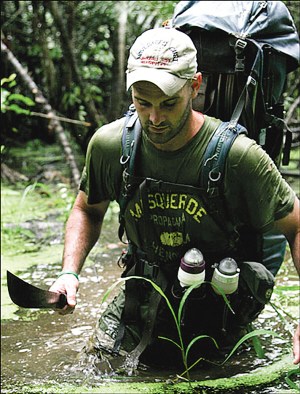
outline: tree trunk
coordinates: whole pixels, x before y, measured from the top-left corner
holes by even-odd
[[[7,59],[16,70],[19,74],[26,85],[32,93],[37,104],[41,105],[46,114],[50,117],[56,116],[55,112],[35,83],[28,74],[24,67],[22,66],[5,44],[1,40],[1,51],[7,58]],[[77,166],[72,150],[67,137],[62,127],[60,122],[56,119],[51,119],[49,122],[49,128],[54,131],[57,138],[65,153],[66,159],[69,164],[71,172],[71,177],[72,183],[74,187],[78,187],[80,179],[80,173]]]
[[[58,90],[57,81],[57,73],[52,59],[51,58],[47,43],[47,38],[45,34],[45,28],[46,24],[45,17],[45,8],[40,6],[42,2],[38,1],[32,1],[33,15],[32,26],[34,34],[33,33],[34,38],[42,49],[41,64],[44,71],[45,78],[47,89],[47,97],[50,103],[56,107],[57,105]]]
[[[65,26],[64,20],[60,12],[58,5],[58,1],[48,1],[47,4],[54,19],[58,29],[61,34],[60,35],[61,42],[62,48],[66,62],[69,64],[71,71],[72,69],[73,80],[77,83],[80,88],[82,93],[82,97],[87,97],[85,85],[83,82],[78,69],[76,59],[74,54],[74,50],[72,40],[70,40],[67,30]],[[104,122],[101,121],[103,120],[98,114],[93,100],[85,101],[85,105],[91,121],[94,127],[97,127]]]
[[[124,103],[123,100],[125,89],[125,77],[126,57],[125,59],[126,51],[126,35],[127,29],[128,9],[129,5],[127,1],[116,2],[116,6],[118,17],[117,44],[114,47],[115,58],[114,71],[115,71],[114,75],[113,86],[111,98],[111,102],[110,121],[120,117],[126,108],[123,108]]]

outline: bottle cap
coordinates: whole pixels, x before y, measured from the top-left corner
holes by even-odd
[[[182,270],[188,273],[195,274],[203,272],[205,268],[205,261],[204,261],[202,253],[197,249],[196,248],[192,248],[186,252],[184,256],[181,260],[180,266]]]
[[[238,267],[236,261],[233,259],[228,257],[228,258],[223,259],[219,264],[218,270],[224,275],[231,276],[236,274],[238,269]]]

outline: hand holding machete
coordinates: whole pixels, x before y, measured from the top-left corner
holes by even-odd
[[[30,284],[24,281],[7,270],[7,282],[9,294],[12,301],[18,306],[26,308],[48,308],[57,309],[60,314],[64,314],[73,313],[76,303],[75,295],[79,285],[78,279],[69,274],[59,278],[52,287],[48,290],[41,289]]]
[[[79,285],[79,281],[77,277],[70,275],[65,274],[65,275],[59,277],[52,285],[49,290],[53,292],[66,294],[65,295],[67,301],[66,304],[62,309],[58,308],[58,313],[62,315],[73,313],[76,305],[76,294],[78,290]]]

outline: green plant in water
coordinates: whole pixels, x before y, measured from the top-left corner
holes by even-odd
[[[181,352],[183,364],[184,364],[185,370],[180,376],[184,376],[186,374],[189,381],[190,377],[188,371],[198,364],[203,358],[202,356],[197,360],[190,366],[188,366],[188,356],[191,349],[194,344],[198,341],[205,338],[210,338],[213,342],[217,349],[218,345],[213,337],[206,335],[201,335],[196,337],[185,347],[183,339],[180,325],[184,308],[185,303],[190,294],[197,286],[197,284],[190,286],[185,292],[180,302],[177,315],[176,314],[169,300],[162,290],[150,280],[149,280],[153,287],[164,297],[171,312],[175,323],[178,335],[179,343],[169,338],[160,336],[159,338],[169,341],[179,348]],[[224,299],[229,309],[233,312],[231,307],[226,296],[225,295]]]
[[[197,365],[201,360],[205,360],[203,357],[199,357],[192,365],[188,365],[188,355],[193,345],[198,341],[205,338],[210,338],[216,347],[218,349],[218,345],[214,338],[208,335],[200,335],[195,338],[185,347],[180,324],[185,303],[190,294],[197,286],[197,285],[190,286],[185,292],[180,302],[177,314],[172,306],[170,301],[162,289],[154,282],[150,279],[138,276],[130,276],[130,277],[118,279],[105,293],[102,299],[102,304],[106,301],[112,290],[119,284],[131,279],[137,279],[146,281],[152,285],[152,286],[164,299],[171,313],[175,323],[178,335],[178,342],[166,337],[158,337],[171,342],[180,349],[185,370],[179,375],[182,377],[187,376],[187,379],[190,383],[190,378],[189,371]],[[263,335],[268,335],[280,337],[281,336],[272,330],[259,329],[248,333],[241,338],[235,345],[223,362],[219,363],[206,360],[211,363],[220,366],[224,365],[244,342],[250,339],[257,339],[254,342],[254,346],[258,356],[263,358],[263,354],[261,346],[258,340],[258,336]],[[223,298],[226,305],[233,314],[234,312],[229,301],[222,289],[221,289],[216,285],[210,282],[204,282],[209,284],[217,289]]]
[[[300,369],[298,368],[296,368],[288,372],[287,377],[286,375],[285,380],[288,384],[291,389],[299,391],[299,383],[298,385],[290,378],[294,377],[298,377],[299,380],[300,376]]]

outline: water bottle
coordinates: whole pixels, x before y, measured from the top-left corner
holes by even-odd
[[[240,270],[237,265],[236,261],[233,259],[228,257],[220,261],[220,263],[213,266],[214,270],[212,279],[212,283],[216,285],[223,290],[223,292],[227,295],[234,293],[237,290]],[[214,291],[218,294],[222,293],[217,288],[213,286]]]
[[[197,248],[193,248],[188,250],[185,254],[181,260],[180,265],[178,272],[178,279],[181,287],[188,287],[197,284],[196,288],[200,287],[204,280],[205,276],[205,262],[202,254]]]

